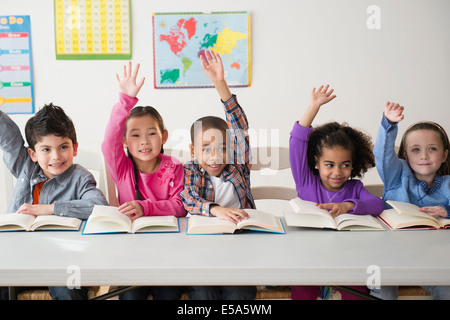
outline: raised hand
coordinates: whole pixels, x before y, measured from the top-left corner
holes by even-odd
[[[211,50],[209,51],[205,51],[205,55],[200,55],[201,63],[202,68],[206,75],[211,81],[214,85],[221,98],[224,102],[231,98],[232,96],[231,92],[224,78],[224,69],[220,55]]]
[[[399,122],[404,119],[404,113],[403,115],[404,108],[405,107],[401,106],[397,103],[393,103],[388,101],[385,108],[384,114],[387,120],[392,123],[396,123]]]
[[[327,103],[336,98],[336,95],[332,95],[335,89],[329,89],[329,85],[323,86],[322,84],[316,91],[316,88],[313,88],[310,99],[310,104],[301,117],[298,122],[300,126],[306,127],[310,127],[319,110],[322,105]]]
[[[222,61],[220,55],[211,50],[205,52],[204,56],[200,55],[202,69],[210,80],[214,83],[224,80],[224,70]]]
[[[320,106],[329,102],[334,99],[337,96],[332,94],[334,91],[334,89],[327,90],[329,89],[329,85],[323,86],[323,85],[318,88],[319,89],[313,88],[313,89],[311,93],[311,105]]]
[[[145,80],[145,76],[138,82],[136,82],[137,77],[140,65],[138,62],[134,71],[132,69],[132,65],[131,60],[128,64],[128,68],[124,64],[123,71],[123,79],[121,79],[117,73],[116,78],[118,83],[119,91],[127,95],[132,98],[136,97],[138,93],[143,85]]]

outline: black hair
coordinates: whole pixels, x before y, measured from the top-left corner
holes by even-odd
[[[316,161],[322,154],[324,148],[332,148],[336,146],[339,146],[351,151],[352,155],[352,171],[350,177],[362,177],[367,170],[375,166],[375,161],[373,153],[373,145],[370,136],[358,130],[351,127],[346,123],[340,124],[336,122],[331,122],[314,128],[310,136],[307,149],[308,165],[310,169],[313,173],[318,174],[318,171],[315,167]]]
[[[34,152],[35,145],[45,136],[52,134],[61,137],[68,137],[72,142],[74,146],[77,142],[76,131],[73,122],[66,114],[63,109],[50,103],[49,105],[46,105],[27,121],[25,128],[25,134],[28,145]]]
[[[190,131],[191,141],[193,145],[195,140],[195,136],[199,132],[195,132],[197,127],[197,126],[201,126],[201,128],[202,132],[203,132],[210,129],[217,129],[223,132],[225,137],[228,128],[229,130],[227,122],[223,119],[219,117],[211,116],[207,116],[199,119],[194,122],[191,127]]]

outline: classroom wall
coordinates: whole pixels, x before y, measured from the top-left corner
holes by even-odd
[[[448,88],[450,84],[450,0],[315,0],[235,0],[221,1],[179,0],[163,1],[131,0],[133,61],[141,63],[141,75],[147,78],[139,97],[142,104],[155,106],[161,113],[170,132],[168,147],[188,147],[187,132],[192,122],[204,114],[223,116],[219,99],[214,89],[155,90],[153,84],[152,12],[221,11],[248,10],[251,14],[252,36],[252,85],[248,88],[233,89],[246,112],[250,123],[253,145],[275,145],[288,146],[290,130],[307,106],[312,88],[327,83],[333,87],[338,97],[322,109],[314,123],[318,124],[333,120],[347,122],[366,131],[375,139],[385,102],[389,100],[399,102],[405,106],[406,118],[400,126],[400,134],[413,122],[426,119],[438,122],[450,131]],[[49,102],[62,106],[75,122],[81,149],[99,151],[110,110],[117,98],[115,74],[121,71],[125,61],[63,61],[55,59],[53,0],[0,0],[1,15],[31,15],[31,23],[36,109]],[[373,22],[374,12],[369,10],[372,4],[379,9],[380,29],[369,29],[367,22]],[[366,176],[365,183],[376,183],[380,181],[376,171],[372,170]],[[30,115],[12,115],[22,130]],[[290,174],[278,176],[280,184],[292,184]]]

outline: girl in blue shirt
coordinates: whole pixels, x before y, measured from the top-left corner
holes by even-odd
[[[427,121],[415,123],[406,130],[402,138],[398,153],[395,155],[395,142],[398,130],[398,123],[404,119],[404,107],[396,103],[387,102],[383,117],[374,148],[376,167],[384,184],[383,201],[392,200],[407,202],[419,206],[421,211],[436,217],[450,218],[450,172],[449,139],[444,129],[436,123]],[[436,299],[450,299],[450,286],[425,286],[424,288]],[[385,299],[396,299],[398,295],[398,287],[382,287],[378,289],[372,290],[372,294]]]

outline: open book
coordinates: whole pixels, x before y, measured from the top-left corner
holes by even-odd
[[[388,209],[383,211],[380,217],[392,230],[401,229],[431,229],[450,228],[450,219],[438,217],[438,218],[433,217],[426,213],[418,211],[419,207],[413,204],[397,201],[388,200],[387,203],[392,206],[393,209]]]
[[[95,205],[92,213],[87,220],[82,232],[83,235],[92,234],[121,233],[140,233],[163,232],[179,232],[179,220],[174,216],[147,216],[141,217],[133,221],[126,215],[120,212],[117,207],[99,205]]]
[[[241,221],[236,224],[229,221],[222,220],[216,217],[211,217],[196,215],[189,216],[186,232],[188,234],[214,234],[233,233],[237,230],[247,230],[260,231],[285,234],[285,231],[281,219],[271,214],[253,209],[243,209],[249,214],[249,218]]]
[[[327,210],[318,208],[314,202],[303,200],[299,198],[296,198],[289,201],[293,211],[286,212],[284,213],[287,226],[314,228],[321,228],[325,229],[361,231],[364,230],[386,230],[377,219],[370,215],[342,214],[334,218]]]
[[[64,217],[52,215],[43,215],[35,217],[35,216],[27,214],[12,213],[10,214],[0,214],[0,231],[35,231],[39,230],[68,231],[75,231],[79,230],[82,221],[77,218]]]

